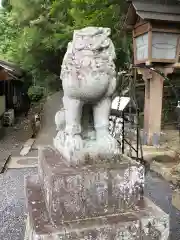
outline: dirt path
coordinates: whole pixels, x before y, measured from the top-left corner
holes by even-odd
[[[44,109],[42,115],[42,129],[40,133],[38,135],[35,141],[34,148],[37,148],[38,145],[52,145],[53,143],[53,138],[54,138],[56,134],[55,117],[56,112],[62,108],[62,100],[63,92],[58,92],[48,97],[46,102],[44,106]]]
[[[10,155],[18,155],[25,141],[27,141],[32,135],[32,130],[30,126],[30,120],[32,116],[34,113],[39,111],[41,107],[40,108],[40,104],[37,104],[33,106],[32,107],[29,112],[28,117],[24,117],[23,115],[17,118],[16,117],[16,122],[14,126],[4,128],[4,133],[0,140],[0,174]]]
[[[16,123],[14,127],[5,128],[6,132],[4,137],[0,141],[0,173],[4,169],[4,165],[7,168],[16,168],[29,167],[33,164],[34,168],[37,164],[38,150],[37,152],[38,145],[53,145],[53,138],[56,134],[55,124],[54,120],[55,114],[62,106],[61,100],[62,96],[62,92],[58,92],[46,98],[46,102],[39,103],[35,106],[33,106],[29,112],[27,119],[23,116],[18,118]],[[25,157],[20,156],[21,150],[25,143],[29,141],[32,135],[32,130],[30,124],[30,120],[35,113],[41,111],[42,123],[42,127],[34,143],[31,147],[29,152]]]

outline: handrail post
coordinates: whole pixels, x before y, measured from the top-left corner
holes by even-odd
[[[125,150],[124,140],[125,138],[125,130],[124,117],[124,111],[122,111],[122,116],[123,120],[122,125],[122,154],[124,154]]]

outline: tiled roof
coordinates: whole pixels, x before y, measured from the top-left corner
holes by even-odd
[[[16,76],[17,78],[22,76],[24,73],[24,72],[21,68],[16,65],[17,64],[12,63],[2,60],[0,60],[0,67],[3,68],[13,76]]]
[[[138,0],[138,2],[145,3],[155,4],[168,5],[175,5],[180,4],[180,1],[178,0]],[[134,2],[134,0],[127,0],[127,2]]]
[[[126,25],[134,25],[136,20],[136,14],[145,20],[157,20],[173,22],[180,22],[180,1],[174,0],[147,0],[133,0],[131,1],[127,1],[131,3],[131,4],[129,8],[126,20]],[[177,5],[174,4],[176,3]]]

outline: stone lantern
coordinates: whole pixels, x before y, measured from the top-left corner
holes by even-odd
[[[128,2],[130,3],[127,14],[124,27],[133,33],[134,64],[139,67],[139,71],[142,75],[145,82],[145,95],[144,118],[144,131],[147,136],[147,144],[151,145],[159,139],[161,130],[161,116],[162,108],[163,86],[164,77],[147,68],[148,66],[152,66],[167,76],[168,74],[172,73],[178,62],[180,51],[180,4],[175,6],[175,0],[172,5],[171,1],[156,0],[156,1],[141,0],[135,1],[133,0]]]

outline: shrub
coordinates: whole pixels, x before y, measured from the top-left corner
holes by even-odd
[[[29,86],[28,93],[28,94],[32,102],[36,102],[43,98],[44,94],[44,88],[39,86],[31,86],[30,88]]]

